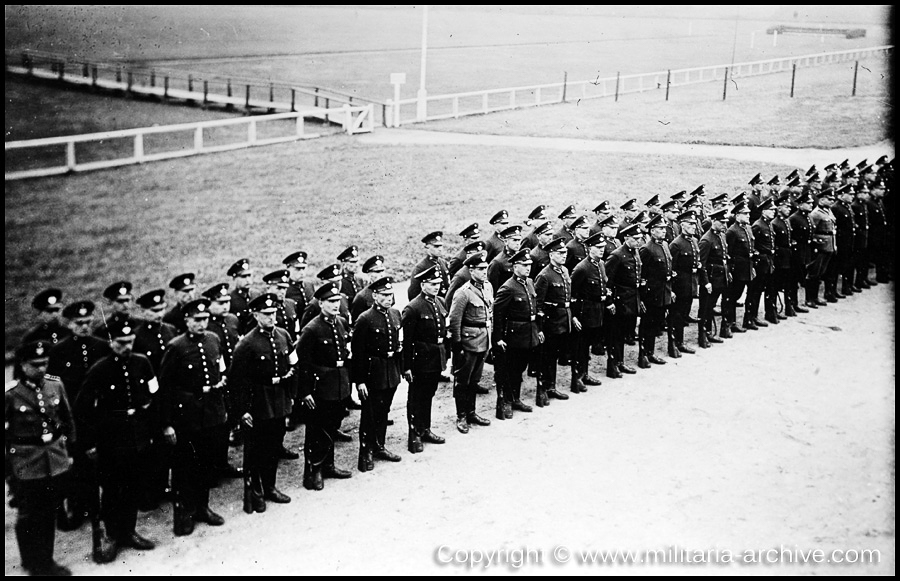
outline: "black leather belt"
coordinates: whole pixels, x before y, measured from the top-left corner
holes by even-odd
[[[532,322],[536,320],[536,318],[533,314],[530,318],[508,318],[507,320],[511,322],[516,322],[525,323]]]
[[[60,438],[62,434],[46,434],[53,437],[50,439],[45,441],[42,437],[28,438],[7,438],[8,445],[27,445],[31,446],[42,445],[46,445],[54,442]]]
[[[487,327],[487,323],[482,321],[481,322],[469,321],[464,320],[461,325],[465,327],[482,328],[486,328]]]

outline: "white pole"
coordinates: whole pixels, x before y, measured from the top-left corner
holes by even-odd
[[[425,88],[426,70],[427,36],[428,5],[423,5],[422,39],[420,81],[420,87],[417,94],[417,121],[425,121],[427,114],[426,103],[427,93]]]
[[[773,47],[775,47],[777,46],[777,42],[778,32],[776,29],[773,33]]]

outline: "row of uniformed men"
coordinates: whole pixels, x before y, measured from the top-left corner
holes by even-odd
[[[84,451],[107,458],[104,485],[104,509],[109,527],[118,543],[147,549],[153,545],[135,533],[127,491],[137,483],[140,467],[133,450],[150,439],[149,405],[157,374],[163,386],[160,418],[165,439],[180,450],[176,464],[176,532],[184,535],[193,519],[221,525],[222,519],[209,509],[207,475],[220,444],[227,391],[242,402],[232,405],[247,428],[245,510],[265,510],[265,499],[281,502],[290,500],[275,487],[275,473],[286,417],[295,402],[308,407],[304,486],[321,490],[323,477],[349,477],[334,465],[334,437],[353,378],[364,406],[360,434],[360,471],[372,469],[374,456],[397,462],[400,458],[384,448],[387,413],[401,374],[409,381],[409,450],[416,454],[425,444],[444,441],[430,430],[431,402],[449,351],[453,354],[458,430],[467,432],[470,424],[488,425],[475,411],[474,395],[487,353],[493,354],[498,393],[497,418],[510,418],[513,410],[532,411],[521,399],[522,375],[529,364],[538,369],[537,405],[546,405],[551,397],[568,399],[556,389],[556,363],[568,360],[573,367],[571,389],[577,393],[598,382],[587,373],[591,347],[608,350],[607,375],[614,378],[635,371],[624,363],[624,344],[641,314],[639,367],[665,362],[654,354],[656,336],[668,321],[671,357],[692,351],[683,343],[683,322],[689,317],[691,301],[698,287],[701,298],[699,344],[708,348],[712,308],[725,280],[723,336],[736,327],[733,309],[744,288],[748,263],[751,279],[768,248],[754,249],[755,230],[773,221],[771,199],[765,199],[757,205],[762,219],[748,229],[750,205],[739,199],[732,210],[735,222],[723,237],[727,209],[713,210],[708,216],[711,227],[696,244],[698,214],[688,209],[671,222],[656,214],[645,224],[651,238],[644,243],[641,221],[619,226],[610,217],[598,219],[599,232],[592,235],[585,219],[574,217],[566,228],[573,240],[556,237],[531,249],[518,249],[522,227],[506,226],[496,234],[503,247],[489,264],[482,243],[470,244],[453,281],[449,281],[450,266],[439,257],[443,234],[437,231],[423,238],[429,256],[413,272],[409,303],[402,316],[394,310],[391,279],[381,279],[367,289],[374,306],[357,318],[351,346],[349,323],[339,315],[347,302],[336,281],[324,284],[313,294],[322,314],[305,326],[295,347],[289,329],[277,325],[284,298],[275,294],[261,295],[247,304],[257,326],[236,345],[229,375],[233,388],[226,390],[224,349],[229,341],[204,332],[211,310],[229,294],[223,285],[210,289],[214,299],[189,301],[181,309],[187,332],[168,345],[158,371],[140,355],[132,358],[134,321],[114,314],[104,327],[113,352],[109,369],[91,368],[98,381],[85,381],[78,415],[85,418]],[[53,391],[54,381],[23,374],[19,387]],[[40,436],[51,445],[74,437],[61,426]],[[31,361],[26,349],[20,358],[22,369],[40,360],[42,345],[31,343]],[[88,317],[89,303],[76,303],[66,315],[71,320]],[[779,209],[809,203],[786,194],[779,198]],[[125,298],[132,290],[125,284],[107,290],[107,297]],[[248,261],[238,261],[229,273],[233,276],[248,272]],[[547,223],[535,227],[535,237],[548,236]],[[118,400],[112,396],[117,380],[125,378]],[[159,293],[145,299],[147,305],[164,303]],[[759,321],[745,313],[745,327],[755,328]],[[549,261],[531,281],[536,262]],[[501,224],[509,217],[502,211],[491,222]],[[145,414],[149,423],[143,431],[135,429]],[[791,235],[786,250],[801,242]],[[569,207],[560,218],[568,219],[574,209]],[[65,397],[51,398],[62,408]],[[819,201],[832,197],[826,189]],[[633,199],[622,209],[633,210]],[[613,233],[625,241],[620,247]]]

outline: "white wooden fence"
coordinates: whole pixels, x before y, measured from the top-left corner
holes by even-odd
[[[793,66],[810,67],[877,57],[887,57],[892,53],[893,45],[749,62],[661,71],[576,81],[428,96],[426,100],[426,121],[460,117],[578,100],[594,99],[667,88],[667,84],[672,87],[722,80],[728,68],[730,78],[748,77],[792,70]],[[423,121],[417,117],[417,98],[396,100],[388,100],[386,104],[387,126],[398,126]]]
[[[6,160],[5,167],[5,181],[95,170],[209,153],[219,152],[319,137],[318,133],[305,133],[303,120],[308,117],[320,117],[324,113],[333,119],[341,117],[344,130],[351,134],[372,132],[374,119],[373,104],[358,108],[345,105],[339,108],[314,110],[182,124],[10,142],[5,143]],[[174,137],[180,135],[183,142],[186,133],[192,136],[192,146],[149,152],[147,137],[160,135]],[[204,135],[208,129],[246,126],[245,138],[225,143],[213,143]],[[278,135],[264,138],[259,135],[261,127],[292,120],[294,124],[293,130],[285,132],[283,127]],[[99,159],[80,161],[77,148],[79,144],[107,145],[100,148]],[[130,155],[122,156],[123,151],[128,152],[128,145],[119,145],[116,140],[131,141]],[[41,165],[35,168],[14,169],[23,165]],[[15,152],[28,152],[19,155]]]

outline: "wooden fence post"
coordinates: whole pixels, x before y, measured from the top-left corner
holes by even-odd
[[[151,87],[155,87],[156,77],[155,70],[151,70],[150,75],[150,85]]]
[[[232,97],[232,91],[231,80],[229,79],[227,79],[227,95],[228,97]]]
[[[133,79],[133,74],[131,70],[130,69],[127,73],[127,80],[126,91],[130,93],[132,89]]]
[[[562,93],[561,102],[565,103],[566,102],[567,90],[567,71],[564,71],[564,80],[562,89]]]
[[[859,66],[859,62],[858,59],[855,63],[853,81],[852,96],[856,96],[857,80],[858,70]]]
[[[795,79],[797,65],[794,62],[792,69],[792,77],[791,84],[790,97],[792,98],[794,97]]]
[[[668,101],[669,99],[669,93],[671,82],[671,70],[667,70],[666,91],[666,95],[665,100]]]
[[[203,103],[205,106],[208,102],[208,80],[204,79],[203,84]]]
[[[188,90],[189,92],[193,92],[193,77],[190,73],[188,76]]]
[[[98,69],[96,65],[95,64],[92,68],[91,72],[92,82],[92,86],[96,87],[97,83],[98,73]]]
[[[618,100],[620,84],[620,72],[617,71],[616,83],[615,90],[615,102],[619,101]]]
[[[723,90],[723,101],[726,99],[729,74],[729,69],[727,66],[725,69],[724,81]]]
[[[169,77],[168,75],[164,77],[164,97],[168,97],[169,83]]]
[[[250,108],[250,103],[249,105],[250,97],[250,85],[248,84],[247,83],[246,88],[245,107],[248,111]]]
[[[291,112],[295,112],[296,110],[295,106],[296,90],[293,88],[291,88],[291,103],[290,110]]]
[[[88,64],[84,62],[82,69],[82,76],[86,79],[89,75],[89,71]]]

